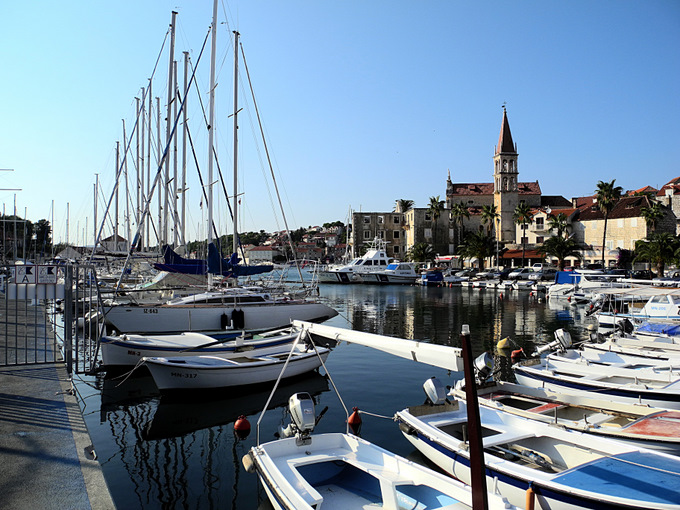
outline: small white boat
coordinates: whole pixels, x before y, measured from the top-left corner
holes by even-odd
[[[292,349],[283,348],[273,353],[259,355],[257,351],[250,353],[246,352],[237,357],[228,358],[216,356],[191,356],[164,358],[160,357],[142,357],[160,391],[179,390],[212,389],[257,384],[275,381],[286,363],[285,377],[292,377],[317,369],[328,356],[330,349],[324,348],[310,349],[306,345],[294,344]]]
[[[416,272],[415,267],[415,263],[411,262],[391,262],[385,269],[368,273],[362,273],[357,275],[359,280],[363,283],[372,284],[399,284],[412,285],[420,277],[420,273]]]
[[[524,507],[528,491],[532,490],[537,508],[556,510],[595,509],[680,509],[680,458],[659,452],[634,447],[624,443],[566,430],[483,405],[479,407],[481,420],[487,484],[496,493],[506,497],[511,504]],[[396,418],[403,434],[417,449],[447,473],[466,483],[470,482],[470,464],[467,429],[467,411],[465,401],[405,409],[397,413]]]
[[[472,491],[469,486],[414,462],[405,459],[356,436],[345,433],[331,433],[310,435],[316,420],[312,399],[307,394],[299,393],[290,398],[290,413],[294,423],[280,432],[285,438],[254,446],[242,460],[248,472],[256,471],[274,508],[278,510],[332,509],[345,510],[379,508],[394,510],[418,509],[447,510],[472,508]],[[515,508],[501,497],[488,491],[488,508],[494,510]]]
[[[604,301],[601,305],[601,309],[595,314],[598,320],[598,331],[603,334],[614,331],[619,323],[625,319],[629,319],[638,325],[648,320],[663,321],[669,323],[680,322],[680,288],[654,287],[647,286],[627,289],[609,289],[601,292]],[[642,299],[646,301],[640,308],[637,303]]]
[[[645,344],[629,346],[622,345],[613,340],[609,340],[602,343],[595,344],[587,342],[581,345],[582,356],[588,359],[594,360],[601,359],[608,362],[615,363],[631,363],[642,362],[671,363],[680,364],[680,350],[665,350],[662,345],[656,347],[649,347]]]
[[[256,349],[263,354],[267,349],[279,352],[282,345],[290,345],[297,337],[300,332],[292,328],[285,328],[257,334],[234,333],[234,339],[219,339],[199,333],[189,332],[171,335],[145,335],[125,334],[118,336],[102,336],[100,345],[102,358],[102,363],[105,367],[118,366],[134,366],[144,357],[165,357],[186,356],[199,354],[208,355],[217,355],[223,357],[240,356],[242,352]]]
[[[680,453],[680,412],[654,409],[644,405],[619,403],[606,399],[591,397],[582,394],[557,392],[543,388],[535,388],[507,382],[500,381],[477,388],[479,404],[498,409],[509,413],[572,430],[625,441],[636,446],[649,448],[675,454]],[[466,397],[463,389],[452,389],[451,395],[463,401]]]
[[[546,359],[536,365],[515,365],[513,369],[517,382],[526,386],[546,388],[557,392],[582,393],[590,397],[606,398],[619,402],[647,405],[664,409],[680,410],[680,381],[677,373],[669,369],[659,372],[648,368],[639,370],[602,365],[568,362],[551,362]]]

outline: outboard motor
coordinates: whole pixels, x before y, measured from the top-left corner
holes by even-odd
[[[537,357],[541,355],[542,353],[550,351],[564,351],[572,346],[572,341],[570,333],[562,329],[557,329],[554,334],[556,340],[540,347],[535,351],[534,356]]]
[[[296,442],[298,445],[307,444],[311,441],[310,435],[314,428],[316,421],[314,402],[312,398],[308,393],[302,392],[292,395],[289,400],[288,409],[291,416],[291,423],[285,428],[279,427],[279,437],[286,438],[296,435]]]
[[[482,385],[488,378],[491,374],[494,368],[494,361],[492,356],[488,352],[484,352],[473,361],[473,366],[475,373],[475,381],[477,385]],[[461,390],[465,388],[465,380],[464,378],[457,381],[455,388]]]
[[[427,402],[436,405],[444,404],[447,400],[447,392],[445,387],[436,377],[432,377],[423,383],[423,388],[427,396]]]

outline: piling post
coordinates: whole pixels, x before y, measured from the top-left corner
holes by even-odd
[[[472,504],[473,510],[488,510],[488,500],[486,484],[484,455],[477,393],[476,388],[470,337],[469,325],[463,324],[460,337],[462,348],[462,355],[464,368],[468,426],[470,469],[470,477],[472,492]]]

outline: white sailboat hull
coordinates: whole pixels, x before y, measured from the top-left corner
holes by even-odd
[[[134,306],[115,306],[107,311],[106,318],[112,328],[121,333],[167,333],[192,331],[197,332],[209,332],[224,331],[223,322],[223,314],[231,317],[235,309],[244,311],[243,329],[249,331],[260,331],[288,326],[293,319],[314,322],[324,321],[337,315],[336,311],[322,303],[310,302],[291,302],[287,303],[244,305],[204,305],[200,306],[188,305]]]

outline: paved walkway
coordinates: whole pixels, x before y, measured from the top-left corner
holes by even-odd
[[[91,441],[76,399],[70,392],[70,385],[64,364],[32,365],[0,367],[0,507],[5,510],[24,510],[33,508],[62,510],[69,509],[115,509],[99,463],[93,459]]]

